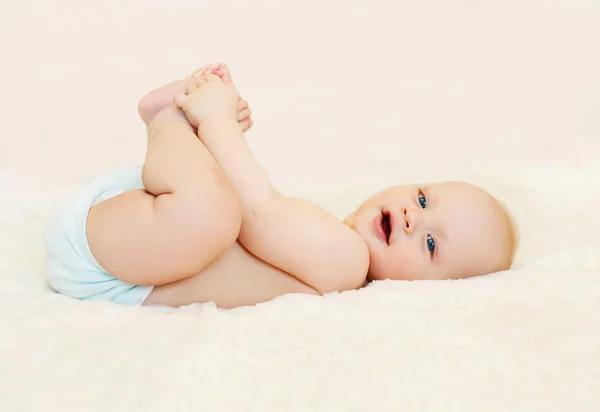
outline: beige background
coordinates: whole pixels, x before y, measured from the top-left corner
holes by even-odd
[[[594,0],[555,1],[515,0],[496,2],[435,0],[426,2],[373,0],[367,1],[215,1],[179,0],[117,1],[38,0],[12,3],[4,18],[2,37],[8,40],[3,79],[5,127],[1,136],[1,166],[49,184],[74,184],[113,168],[143,161],[146,132],[136,113],[137,99],[151,88],[180,77],[206,63],[223,60],[230,65],[241,92],[252,104],[256,126],[248,135],[251,146],[278,186],[294,190],[350,192],[353,187],[374,187],[417,180],[453,178],[459,170],[468,170],[472,177],[482,165],[575,165],[600,158],[600,53],[600,3]]]

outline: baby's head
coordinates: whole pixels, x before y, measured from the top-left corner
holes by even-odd
[[[492,196],[481,188],[463,182],[448,182],[421,186],[405,185],[392,187],[377,193],[368,199],[344,221],[360,234],[367,244],[370,256],[369,280],[391,279],[396,280],[435,280],[464,278],[506,270],[511,266],[516,246],[516,230],[506,209]]]

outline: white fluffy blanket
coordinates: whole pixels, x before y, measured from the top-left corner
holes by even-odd
[[[502,185],[483,172],[477,173],[478,182],[486,182],[509,203],[521,227],[522,249],[516,268],[508,272],[469,280],[449,282],[379,282],[362,290],[320,297],[288,295],[258,306],[222,311],[211,305],[193,305],[176,311],[81,302],[53,294],[42,277],[44,251],[41,236],[47,220],[76,187],[55,191],[6,173],[1,175],[0,220],[0,411],[398,411],[561,411],[594,412],[600,399],[600,224],[597,208],[600,197],[600,169],[593,165],[576,170],[557,167],[507,168],[502,171]]]

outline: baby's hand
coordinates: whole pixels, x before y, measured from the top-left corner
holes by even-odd
[[[191,82],[184,94],[179,94],[174,97],[174,103],[183,110],[192,126],[198,128],[200,124],[210,118],[229,118],[237,122],[238,106],[240,98],[233,84],[226,84],[217,76],[209,73],[199,77]]]

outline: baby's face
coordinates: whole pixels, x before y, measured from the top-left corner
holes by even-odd
[[[512,255],[512,239],[506,214],[500,204],[488,193],[473,185],[457,182],[450,182],[419,186],[395,186],[380,192],[365,201],[345,222],[363,237],[369,249],[371,262],[368,276],[369,280],[391,279],[396,280],[455,279],[481,275],[507,269]]]

